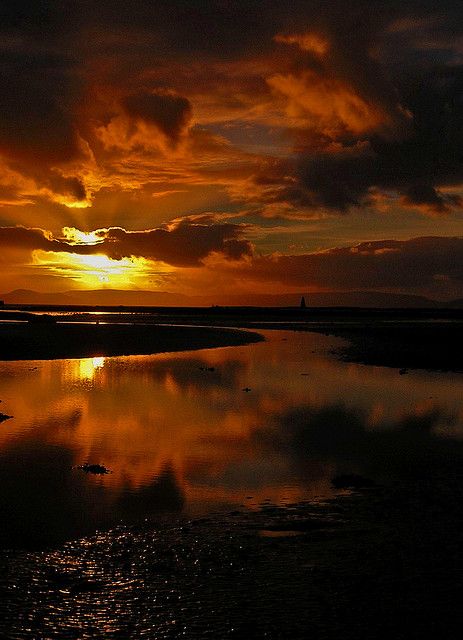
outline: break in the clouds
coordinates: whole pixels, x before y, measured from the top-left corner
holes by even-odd
[[[103,254],[112,260],[119,260],[132,257],[164,262],[172,266],[183,267],[198,267],[205,258],[213,254],[219,254],[226,260],[239,260],[252,254],[251,242],[243,238],[243,226],[235,224],[203,224],[186,220],[181,220],[168,226],[142,231],[128,231],[119,227],[100,229],[90,233],[84,233],[72,228],[64,228],[62,237],[54,238],[51,232],[39,228],[9,227],[0,228],[0,248],[4,251],[13,250],[30,252],[38,250],[57,253],[72,253],[80,255],[90,255]]]
[[[354,210],[376,215],[379,230],[388,212],[409,222],[411,236],[424,234],[417,213],[433,217],[426,230],[438,235],[440,216],[459,218],[463,209],[463,8],[451,0],[357,0],[231,1],[135,0],[130,3],[114,0],[72,2],[5,0],[0,9],[0,223],[7,227],[50,228],[55,244],[62,226],[109,230],[101,241],[107,256],[137,255],[182,265],[201,263],[215,251],[231,259],[250,255],[249,244],[233,225],[200,230],[191,225],[191,215],[215,211],[265,226],[270,218],[332,220],[332,229]],[[290,243],[279,246],[281,254],[290,254]],[[353,235],[342,242],[354,246],[359,239]],[[184,225],[170,221],[186,216]]]

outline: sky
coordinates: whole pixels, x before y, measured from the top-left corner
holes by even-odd
[[[424,295],[444,300],[463,296],[463,4],[446,0],[134,0],[2,1],[0,14],[0,293],[22,288],[45,292],[103,288],[166,291],[195,295],[371,290]]]

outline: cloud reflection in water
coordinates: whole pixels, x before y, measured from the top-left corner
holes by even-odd
[[[150,356],[4,363],[0,364],[0,395],[8,412],[16,417],[0,430],[0,505],[6,524],[1,535],[3,544],[45,543],[77,536],[125,520],[133,520],[165,513],[198,513],[245,504],[253,508],[265,500],[287,502],[332,495],[331,478],[338,473],[362,473],[378,481],[407,480],[416,475],[455,473],[462,455],[461,443],[463,407],[460,376],[421,372],[400,376],[396,370],[340,363],[328,352],[340,342],[321,335],[285,332],[267,332],[268,342],[239,347]],[[105,465],[114,472],[98,478],[71,468],[86,462]]]

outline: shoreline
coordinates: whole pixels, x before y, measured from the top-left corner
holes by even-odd
[[[195,350],[245,345],[265,340],[261,335],[253,331],[215,327],[147,325],[139,325],[56,323],[45,324],[17,323],[0,323],[0,360],[42,360],[133,355],[149,355],[159,353]]]
[[[458,313],[441,312],[432,314],[422,312],[366,310],[321,310],[302,313],[296,310],[270,310],[263,319],[263,309],[235,310],[212,310],[193,314],[188,310],[150,314],[98,314],[80,313],[65,317],[65,323],[57,316],[5,312],[0,317],[5,319],[0,325],[0,360],[23,360],[128,355],[144,355],[165,352],[240,345],[263,340],[258,331],[270,330],[306,331],[334,336],[346,340],[347,344],[336,351],[339,358],[344,361],[389,368],[463,372],[463,359],[459,356],[463,347],[463,320]]]
[[[341,360],[348,362],[399,369],[401,374],[407,373],[407,369],[422,369],[432,371],[463,373],[463,359],[461,355],[463,347],[463,327],[460,323],[448,324],[420,325],[416,323],[407,323],[402,325],[398,324],[384,325],[386,324],[336,327],[327,325],[309,330],[319,333],[324,333],[346,340],[348,344],[336,351]]]

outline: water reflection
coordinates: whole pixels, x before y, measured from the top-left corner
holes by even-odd
[[[84,380],[90,380],[94,377],[96,372],[104,366],[105,361],[105,357],[94,357],[92,358],[84,358],[77,361],[79,369],[78,374],[78,378]]]
[[[463,452],[461,443],[463,408],[460,375],[419,372],[400,377],[396,370],[339,363],[330,353],[337,341],[314,333],[266,332],[267,342],[238,347],[151,356],[0,363],[0,395],[2,410],[15,418],[0,425],[0,513],[4,525],[0,534],[0,545],[39,546],[74,537],[123,521],[183,511],[197,513],[245,505],[253,508],[265,501],[286,502],[333,495],[331,480],[336,473],[363,473],[380,482],[406,480],[413,475],[458,474]],[[74,467],[87,463],[106,465],[113,473],[94,477]]]

